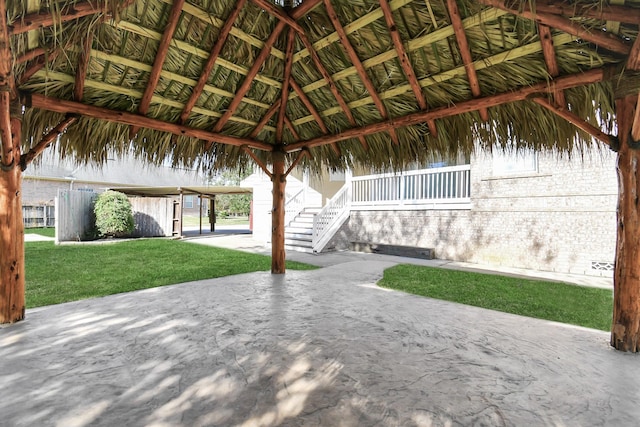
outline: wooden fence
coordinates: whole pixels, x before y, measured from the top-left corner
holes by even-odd
[[[59,189],[55,202],[55,211],[56,243],[64,241],[77,241],[84,240],[87,236],[93,230],[95,222],[93,211],[93,203],[98,193],[86,191],[74,190],[65,190]]]
[[[168,237],[172,236],[173,230],[173,200],[169,198],[151,197],[129,197],[131,204],[135,222],[135,230],[133,235],[137,237],[159,237],[164,236]]]

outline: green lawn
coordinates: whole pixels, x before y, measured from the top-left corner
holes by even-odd
[[[140,239],[114,243],[55,246],[53,242],[30,242],[25,244],[26,272],[26,299],[28,308],[65,302],[166,285],[257,271],[270,270],[271,258],[266,256],[166,239]],[[305,264],[287,261],[287,269],[313,269],[318,268]]]
[[[581,287],[568,284],[533,280],[409,265],[399,265],[385,270],[383,278],[378,284],[383,287],[404,291],[408,293],[521,315],[566,323],[608,331],[611,327],[612,311],[612,290]]]
[[[37,234],[48,237],[54,238],[55,236],[55,228],[53,227],[47,227],[45,228],[42,227],[38,228],[25,228],[24,230],[25,234]]]

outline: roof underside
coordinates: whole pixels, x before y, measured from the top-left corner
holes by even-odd
[[[23,128],[26,151],[70,114],[79,114],[60,139],[56,149],[62,154],[100,162],[112,152],[133,152],[157,164],[171,157],[176,165],[211,167],[245,164],[252,158],[269,163],[269,151],[283,149],[292,163],[303,149],[302,164],[315,169],[361,164],[387,170],[439,156],[466,155],[478,147],[526,147],[572,153],[596,137],[608,143],[615,132],[613,99],[622,92],[638,93],[638,80],[622,69],[637,52],[640,0],[547,2],[495,0],[306,0],[288,9],[270,0],[66,0],[7,0],[14,78],[27,106]]]

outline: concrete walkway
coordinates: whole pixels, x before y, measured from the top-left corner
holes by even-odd
[[[636,426],[640,417],[639,355],[616,352],[608,344],[608,333],[445,302],[378,288],[375,284],[395,261],[361,254],[345,254],[357,259],[328,262],[328,267],[312,271],[289,271],[285,276],[261,272],[171,286],[28,310],[26,321],[0,328],[0,426],[15,426],[462,426]]]

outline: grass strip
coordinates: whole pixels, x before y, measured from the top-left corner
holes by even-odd
[[[422,296],[520,315],[565,323],[607,331],[611,329],[613,295],[611,290],[585,287],[564,283],[542,281],[486,274],[410,265],[398,265],[386,270],[378,285],[384,287]]]
[[[55,228],[53,227],[40,227],[36,228],[25,228],[24,231],[25,234],[36,234],[41,235],[47,237],[55,238]]]
[[[258,271],[269,271],[272,259],[267,256],[167,239],[140,239],[107,244],[57,245],[52,242],[30,242],[25,245],[26,279],[26,299],[28,308],[60,303],[167,285]],[[287,261],[287,269],[305,270],[318,268],[307,264]]]

